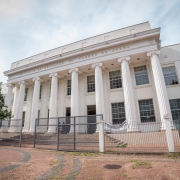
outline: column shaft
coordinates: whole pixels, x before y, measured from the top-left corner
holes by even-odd
[[[150,56],[151,63],[155,86],[159,107],[160,112],[161,120],[163,124],[162,130],[163,128],[164,130],[164,116],[168,114],[171,120],[172,120],[172,117],[169,102],[164,79],[161,65],[160,64],[159,58],[158,58],[157,54],[159,54],[159,51],[153,51],[155,52],[150,52],[146,54],[149,56]]]
[[[39,98],[40,87],[40,83],[42,80],[38,77],[36,78],[34,78],[33,81],[35,81],[34,88],[33,97],[32,104],[31,115],[30,128],[30,132],[34,132],[35,126],[35,121],[38,116],[38,112]]]
[[[125,105],[126,119],[128,123],[129,127],[128,126],[128,131],[137,131],[137,120],[135,108],[135,103],[133,93],[133,88],[131,78],[129,66],[128,60],[129,62],[130,58],[131,57],[123,57],[118,60],[118,62],[121,62],[122,80],[123,84],[124,100]]]
[[[51,84],[51,90],[50,99],[50,103],[49,110],[50,108],[49,119],[50,117],[49,121],[49,125],[50,125],[48,129],[48,132],[54,132],[52,133],[56,132],[57,116],[57,101],[58,85],[58,79],[60,76],[56,73],[52,74],[51,73],[49,77],[52,77]],[[54,126],[51,126],[52,125]]]

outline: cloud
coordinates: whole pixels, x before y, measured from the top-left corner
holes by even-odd
[[[3,78],[2,71],[8,70],[12,62],[58,47],[69,43],[103,33],[128,26],[147,21],[150,21],[151,27],[154,28],[161,27],[161,33],[162,45],[168,45],[180,42],[180,36],[179,32],[180,26],[180,17],[178,16],[180,4],[179,0],[171,0],[171,4],[168,0],[159,1],[155,0],[131,0],[127,1],[121,0],[67,0],[50,0],[52,1],[44,0],[0,0],[0,49],[1,47],[0,61],[4,63],[4,67],[0,69],[0,80],[5,82],[6,78]]]

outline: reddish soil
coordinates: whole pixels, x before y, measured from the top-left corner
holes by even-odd
[[[22,159],[22,154],[20,152],[8,150],[4,149],[5,150],[1,149],[0,152],[0,169],[15,163],[19,161],[20,161],[21,157]]]
[[[123,155],[109,154],[87,153],[74,153],[50,151],[46,150],[41,150],[30,148],[12,148],[13,149],[19,149],[23,151],[27,152],[31,154],[31,158],[28,162],[24,163],[19,167],[13,170],[0,174],[0,180],[12,180],[16,179],[21,180],[25,179],[32,180],[39,177],[51,169],[56,165],[57,159],[57,155],[63,156],[66,160],[65,166],[56,174],[52,175],[50,179],[54,180],[63,179],[67,178],[71,171],[74,166],[73,162],[73,158],[79,158],[81,162],[81,170],[79,174],[74,174],[74,179],[81,180],[124,180],[128,179],[137,180],[180,180],[180,159],[176,158],[169,157],[166,155]],[[0,169],[11,164],[19,161],[22,157],[21,153],[11,150],[5,150],[2,148],[10,148],[12,147],[0,147],[0,162],[4,162],[2,166],[2,163]],[[105,168],[105,165],[115,165],[115,167],[121,167],[118,169],[109,169]]]

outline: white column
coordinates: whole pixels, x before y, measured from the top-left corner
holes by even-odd
[[[53,119],[49,119],[49,125],[55,125],[53,126],[49,126],[48,131],[48,132],[52,132],[55,133],[56,131],[56,126],[55,126],[57,123],[57,101],[58,85],[58,78],[60,78],[60,77],[57,73],[53,73],[48,76],[52,78],[51,83],[51,88],[50,101],[49,110],[50,108],[49,118],[55,118]]]
[[[12,84],[7,84],[8,89],[7,92],[6,98],[5,101],[5,105],[8,107],[6,108],[9,112],[10,110],[11,102],[12,98],[12,94],[13,86]],[[6,118],[6,119],[2,121],[2,125],[1,132],[7,132],[8,130],[8,122],[10,118]]]
[[[15,127],[15,121],[14,121],[17,110],[17,105],[18,107],[17,103],[19,94],[19,86],[17,85],[15,85],[14,92],[14,99],[12,107],[12,115],[11,122],[10,131],[13,132],[15,128],[14,125]]]
[[[95,90],[96,106],[96,113],[97,115],[102,114],[103,116],[103,120],[105,120],[105,116],[104,101],[104,94],[103,85],[102,72],[103,64],[101,63],[97,63],[92,65],[92,68],[95,68]],[[96,120],[97,118],[97,123],[99,123],[101,119],[101,117],[97,117]],[[99,131],[99,125],[96,130],[97,131]]]
[[[81,73],[78,68],[73,68],[75,69],[71,69],[70,68],[69,73],[71,73],[71,116],[78,116],[79,114],[79,104],[78,99],[79,101],[78,92],[78,73]],[[71,126],[70,132],[73,132],[74,130],[74,126]],[[74,119],[71,118],[71,124],[75,123],[74,122]],[[78,119],[76,117],[76,123],[78,123]],[[78,131],[78,128],[77,129]]]
[[[22,122],[20,121],[19,120],[20,119],[22,119],[23,107],[24,102],[25,88],[27,84],[25,81],[22,81],[18,83],[20,86],[19,94],[17,102],[17,107],[18,107],[16,112],[15,117],[14,119],[18,119],[17,120],[15,123],[16,125],[21,126]],[[19,131],[20,129],[20,127],[15,127],[14,129],[15,131]]]
[[[161,65],[160,64],[159,57],[156,55],[160,54],[160,51],[150,51],[152,52],[148,52],[147,55],[148,56],[150,57],[152,69],[154,79],[155,87],[157,95],[158,102],[159,106],[160,113],[162,125],[162,129],[165,129],[164,116],[169,116],[170,120],[172,120],[172,117],[169,102],[166,87],[164,78]]]
[[[33,132],[34,132],[35,126],[35,120],[38,116],[38,112],[39,98],[40,89],[40,85],[43,80],[39,77],[35,77],[37,78],[33,78],[34,84],[34,89],[32,103],[31,115],[30,126],[30,130],[28,131]]]
[[[135,107],[135,103],[133,93],[133,87],[131,79],[130,71],[129,66],[129,62],[130,58],[129,56],[127,57],[123,57],[118,59],[118,63],[119,61],[121,64],[122,79],[123,85],[124,98],[126,119],[128,123],[128,131],[130,132],[134,131],[138,131],[137,126],[137,117]]]

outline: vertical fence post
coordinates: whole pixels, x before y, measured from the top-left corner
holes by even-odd
[[[57,126],[57,152],[59,149],[59,127],[60,129],[59,124],[59,119],[58,117]]]
[[[21,147],[22,139],[22,128],[23,124],[23,120],[22,118],[21,125],[20,138],[20,142],[19,146]]]
[[[76,117],[74,117],[74,150],[76,150],[76,129],[75,125],[76,121]]]
[[[169,152],[174,152],[174,144],[172,132],[171,127],[170,118],[169,120],[169,116],[167,113],[165,116],[164,114],[164,119],[166,131],[166,135],[168,146]]]
[[[36,137],[36,125],[37,119],[35,119],[35,123],[34,136],[34,147],[35,149]]]
[[[98,124],[99,128],[99,152],[104,152],[104,121],[102,120],[100,120]]]

